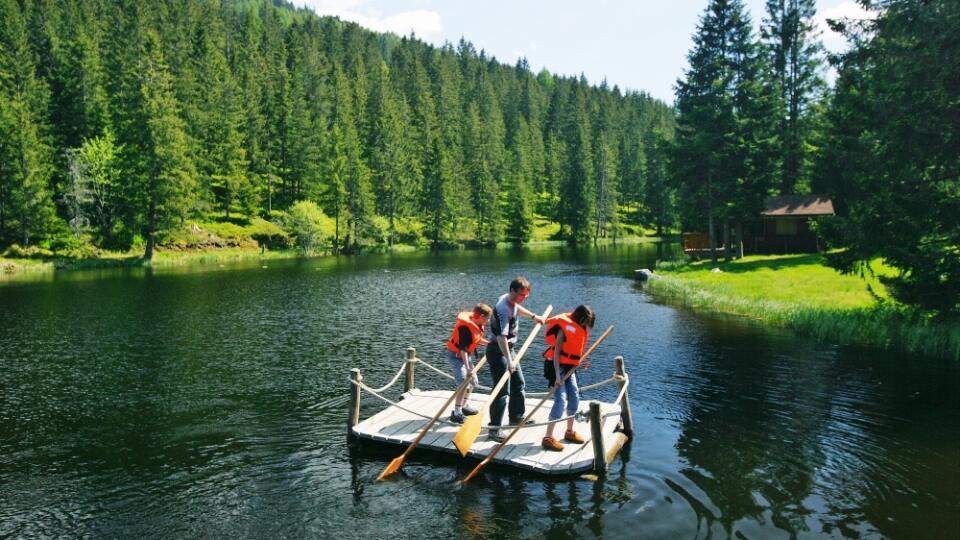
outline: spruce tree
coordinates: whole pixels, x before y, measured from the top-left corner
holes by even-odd
[[[778,128],[780,161],[780,190],[782,194],[793,194],[798,186],[807,187],[807,148],[809,144],[816,102],[821,98],[825,85],[820,72],[823,65],[823,48],[819,41],[814,21],[816,10],[815,0],[767,0],[766,13],[761,34],[770,59],[774,83],[778,92],[776,117],[780,119]]]
[[[183,121],[179,115],[179,105],[173,92],[171,77],[160,48],[160,37],[151,29],[145,29],[141,53],[143,61],[140,87],[144,136],[142,147],[130,149],[142,154],[141,189],[144,201],[142,230],[146,241],[144,260],[152,260],[158,235],[183,222],[193,209],[196,198],[196,173],[189,151],[189,147]]]
[[[29,45],[26,22],[16,0],[1,0],[0,5],[0,235],[16,239],[25,246],[30,245],[33,238],[44,234],[54,227],[55,215],[50,186],[51,177],[54,171],[53,150],[49,139],[47,117],[50,93],[46,83],[36,75],[36,59]]]

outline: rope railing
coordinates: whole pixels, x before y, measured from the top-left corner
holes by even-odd
[[[372,388],[361,381],[347,380],[381,400],[408,413],[430,421],[431,417],[403,406],[398,402],[385,397],[381,393],[393,386],[404,372],[407,366],[406,360],[395,375],[387,384],[379,388]],[[614,374],[608,379],[580,388],[581,392],[588,391],[605,386],[612,383],[621,381],[625,382],[614,403],[620,403],[629,385],[629,377]],[[579,411],[572,415],[567,415],[557,419],[543,422],[531,422],[524,424],[521,429],[536,427],[542,427],[552,424],[563,422],[571,418],[583,420],[587,413]],[[453,381],[454,377],[419,358],[413,358],[415,362],[422,364],[438,374]],[[526,393],[527,397],[544,397],[548,392]],[[604,418],[621,414],[619,412],[614,411],[604,414]],[[447,420],[437,420],[449,425],[460,425]],[[490,390],[490,387],[478,386],[477,389]]]

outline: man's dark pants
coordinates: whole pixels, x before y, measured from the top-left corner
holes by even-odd
[[[509,394],[509,416],[512,423],[518,423],[525,415],[525,401],[524,394],[525,380],[519,364],[508,381],[500,390],[490,407],[490,426],[501,426],[503,422],[503,414],[508,402]],[[486,350],[487,360],[492,377],[491,387],[495,386],[502,376],[508,369],[507,359],[500,349],[498,344],[494,342],[489,345]]]

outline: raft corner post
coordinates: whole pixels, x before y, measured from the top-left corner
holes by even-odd
[[[404,393],[409,392],[415,388],[415,366],[417,361],[416,354],[416,349],[413,347],[408,347],[406,350],[405,376]]]
[[[624,389],[628,383],[628,379],[624,365],[624,356],[616,356],[614,360],[616,369],[615,374],[622,396],[619,404],[621,408],[621,418],[622,432],[627,436],[628,440],[633,440],[633,435],[632,414],[628,394],[628,390]]]
[[[606,475],[608,467],[605,446],[603,436],[602,424],[603,420],[600,409],[600,404],[595,401],[591,401],[589,408],[589,416],[592,442],[594,453],[593,471],[598,475]]]
[[[351,385],[347,427],[347,437],[348,445],[355,446],[358,441],[353,429],[359,422],[360,415],[361,389],[360,385],[363,379],[360,368],[352,368],[350,374]]]

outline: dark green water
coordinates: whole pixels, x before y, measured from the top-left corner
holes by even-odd
[[[0,284],[0,537],[237,538],[313,537],[362,538],[541,537],[560,538],[959,538],[960,532],[960,370],[955,362],[836,347],[754,327],[744,321],[702,316],[655,303],[631,280],[632,269],[652,265],[655,247],[636,245],[584,251],[566,249],[374,256],[165,271],[119,270],[68,274],[48,283]],[[609,377],[614,355],[625,355],[637,436],[601,481],[549,478],[493,467],[464,488],[454,486],[473,466],[417,453],[393,481],[374,481],[395,452],[369,449],[351,453],[345,442],[347,374],[359,366],[372,386],[382,385],[398,370],[406,347],[417,346],[419,356],[443,368],[442,349],[456,310],[482,300],[491,304],[517,273],[535,282],[528,306],[539,311],[551,302],[562,310],[587,301],[599,312],[598,327],[617,326],[583,375],[585,384]],[[532,391],[545,388],[536,361],[528,362],[525,373]],[[422,388],[446,387],[445,381],[420,369],[417,381]],[[585,397],[613,400],[615,386]],[[365,400],[363,416],[376,412],[383,402]]]

